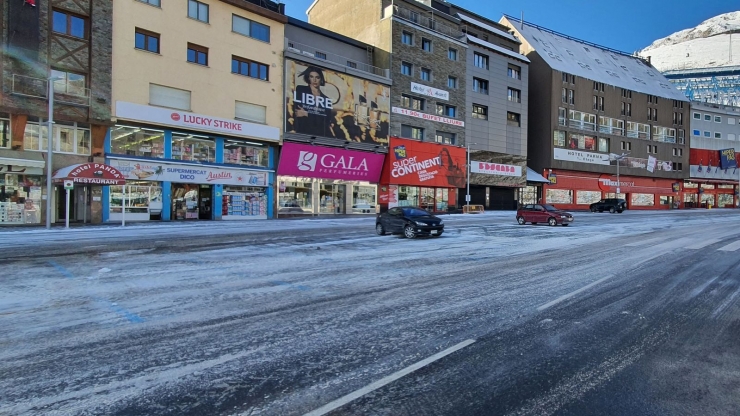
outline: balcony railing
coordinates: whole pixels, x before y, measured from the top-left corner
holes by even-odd
[[[568,125],[572,128],[583,130],[592,131],[596,131],[596,123],[591,123],[580,120],[570,119]]]
[[[91,96],[90,97],[91,90],[74,82],[66,82],[62,80],[56,80],[54,83],[54,100],[58,103],[80,106],[90,106]],[[12,80],[12,94],[17,95],[44,99],[48,99],[48,79],[36,78],[13,73]]]
[[[558,118],[558,125],[561,126],[567,126],[567,121],[566,117],[560,116]]]
[[[653,134],[653,136],[652,140],[654,141],[670,143],[676,143],[676,137],[674,136],[670,136],[666,134]]]
[[[620,135],[620,136],[624,135],[624,129],[605,125],[600,125],[597,130],[601,133],[605,133],[615,135]]]
[[[290,52],[334,63],[349,68],[387,78],[390,78],[390,70],[377,67],[351,59],[347,57],[329,52],[309,45],[303,44],[287,38],[285,38],[285,49]]]
[[[440,22],[421,13],[408,9],[393,5],[393,15],[400,18],[414,23],[436,32],[455,39],[460,39],[464,37],[464,33],[457,27],[454,27]]]

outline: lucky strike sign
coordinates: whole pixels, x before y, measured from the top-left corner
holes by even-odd
[[[382,179],[383,183],[432,187],[463,188],[466,184],[466,150],[456,146],[391,137],[390,150],[388,160],[385,165]]]
[[[352,180],[374,182],[378,182],[386,155],[359,151],[291,143],[283,143],[278,170],[279,175],[345,180]]]

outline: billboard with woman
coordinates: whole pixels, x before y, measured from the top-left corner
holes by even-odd
[[[336,138],[340,140],[388,146],[389,130],[390,90],[387,86],[335,71],[302,62],[286,60],[286,132],[303,134],[320,137]]]

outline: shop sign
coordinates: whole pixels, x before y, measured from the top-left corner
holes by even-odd
[[[279,141],[279,129],[261,124],[245,122],[231,119],[225,119],[171,109],[137,104],[121,101],[116,101],[116,117],[124,119],[149,122],[156,124],[180,127],[194,130],[225,134],[236,136],[256,138],[264,140]]]
[[[553,185],[557,184],[557,174],[555,173],[551,173],[548,175],[548,179],[551,185],[552,183]]]
[[[680,190],[680,183],[676,182],[674,183],[672,183],[672,188],[673,192],[679,192]]]
[[[383,173],[382,183],[436,187],[463,188],[466,184],[466,150],[460,147],[430,142],[421,142],[413,140],[392,137],[388,163]]]
[[[395,113],[422,119],[461,127],[464,127],[465,123],[461,120],[458,120],[420,112],[403,108],[392,107],[392,112]]]
[[[619,182],[616,181],[614,176],[609,174],[605,174],[601,175],[598,181],[599,185],[599,189],[603,191],[610,191],[617,187],[624,188],[635,188],[635,181],[625,181],[620,178]]]
[[[285,131],[319,137],[325,137],[343,141],[359,141],[363,143],[387,146],[389,135],[390,109],[390,90],[388,86],[351,75],[344,71],[340,72],[299,61],[285,60]],[[311,80],[315,80],[317,84],[311,85]]]
[[[112,166],[104,164],[94,163],[83,163],[69,166],[59,170],[53,174],[53,180],[58,183],[70,180],[76,183],[99,185],[124,185],[126,180],[124,176],[119,170]]]
[[[725,149],[719,150],[720,156],[720,166],[722,169],[737,168],[738,164],[736,159],[735,150],[734,148]]]
[[[591,164],[610,165],[609,156],[602,154],[569,149],[554,148],[554,159],[558,160],[576,162]]]
[[[290,143],[283,143],[278,169],[278,175],[310,177],[314,178],[378,182],[381,173],[385,155],[381,154],[336,148]]]
[[[216,167],[217,166],[175,164],[153,161],[118,159],[110,159],[109,164],[120,170],[126,179],[131,180],[163,181],[179,183],[198,184],[215,184],[249,186],[267,186],[268,172]]]
[[[441,99],[446,101],[449,100],[449,92],[420,84],[411,82],[411,91],[414,93],[420,94],[432,97],[437,99]]]
[[[495,163],[485,162],[471,161],[471,173],[477,173],[493,175],[497,175],[519,177],[521,176],[522,172],[521,166],[501,164]]]
[[[0,165],[0,174],[30,175],[44,175],[44,168],[31,167],[12,165]]]

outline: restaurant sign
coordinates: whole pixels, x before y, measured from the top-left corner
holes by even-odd
[[[392,107],[392,112],[394,113],[408,116],[441,123],[462,127],[465,125],[464,121],[439,116],[435,115],[407,109],[404,108]]]
[[[591,164],[610,165],[609,156],[602,154],[570,149],[554,148],[554,159],[558,160],[576,162]]]
[[[411,90],[412,92],[428,96],[439,99],[445,100],[449,100],[449,92],[424,85],[412,82],[411,85]]]
[[[67,180],[76,183],[98,185],[124,185],[126,180],[123,174],[117,169],[109,165],[94,163],[83,163],[69,166],[61,169],[54,173],[53,177],[53,181],[57,183],[66,183]]]
[[[493,175],[498,175],[518,177],[522,176],[522,170],[521,166],[501,164],[495,163],[485,162],[471,161],[471,173],[477,173]]]

